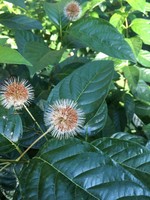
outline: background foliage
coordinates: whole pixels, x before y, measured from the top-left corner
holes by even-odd
[[[47,130],[43,122],[43,112],[47,104],[61,98],[67,98],[76,100],[85,113],[86,120],[83,132],[79,133],[77,137],[66,140],[57,140],[48,135],[48,141],[42,139],[20,160],[16,160],[23,151],[39,137],[42,133],[25,110],[17,111],[7,110],[0,105],[0,198],[19,200],[36,200],[59,199],[68,200],[87,199],[92,200],[96,199],[103,200],[148,200],[150,196],[150,82],[150,14],[150,1],[140,0],[79,0],[82,10],[81,19],[71,23],[64,15],[63,10],[68,0],[54,1],[10,0],[4,1],[0,0],[0,80],[1,84],[6,78],[19,77],[28,80],[34,88],[35,98],[29,109],[43,130]]]

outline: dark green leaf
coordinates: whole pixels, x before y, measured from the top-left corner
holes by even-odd
[[[22,64],[30,66],[32,66],[32,64],[25,59],[20,53],[15,50],[8,47],[2,46],[0,46],[0,63],[15,64]]]
[[[3,190],[4,189],[3,193],[6,189],[7,193],[6,191],[6,195],[9,190],[10,191],[11,191],[15,189],[17,182],[16,183],[16,178],[14,173],[13,168],[14,167],[10,166],[1,171],[1,166],[0,169],[0,186]]]
[[[134,142],[144,145],[146,143],[146,139],[145,141],[144,137],[135,135],[136,134],[132,134],[123,132],[118,132],[114,134],[110,137],[118,139],[123,140]]]
[[[56,65],[59,61],[60,60],[62,55],[64,51],[64,49],[56,51],[50,50],[44,43],[36,42],[27,42],[25,46],[24,52],[23,54],[27,60],[29,60],[33,65],[33,67],[29,67],[29,70],[32,77],[36,72],[38,72],[43,69],[49,65]]]
[[[145,134],[149,140],[150,142],[150,124],[145,125],[143,126],[143,130],[145,133]]]
[[[147,105],[147,104],[139,102],[136,102],[135,111],[137,114],[138,115],[142,116],[146,116],[150,117],[150,106]]]
[[[39,42],[43,43],[42,42],[44,43],[43,39],[33,33],[31,32],[33,31],[19,30],[15,30],[15,40],[17,44],[18,47],[18,51],[23,55],[25,48],[26,43],[35,42]]]
[[[148,104],[149,106],[150,104],[150,88],[143,80],[139,80],[136,90],[135,96],[138,97],[136,98],[143,102]]]
[[[139,79],[139,71],[137,67],[133,66],[125,66],[123,70],[124,72],[124,74],[128,82],[129,87],[132,92],[135,93]]]
[[[85,124],[84,129],[85,135],[93,135],[100,131],[101,130],[102,130],[105,125],[107,118],[107,105],[105,101],[102,105],[101,104],[94,116]]]
[[[14,147],[13,142],[10,141],[4,134],[0,133],[0,154],[5,154],[14,150],[15,149],[15,145]]]
[[[121,138],[122,139],[114,138],[104,138],[94,141],[92,144],[98,148],[102,151],[107,155],[109,155],[112,159],[121,164],[140,171],[148,174],[149,177],[150,175],[150,170],[149,166],[150,160],[150,150],[147,148],[135,142],[128,141]]]
[[[125,108],[127,119],[129,123],[132,121],[133,116],[135,112],[135,104],[133,98],[130,94],[125,94],[124,99]]]
[[[109,88],[113,75],[114,70],[113,67],[113,62],[111,61],[94,61],[86,64],[76,70],[71,74],[60,82],[52,91],[49,96],[48,101],[51,103],[56,100],[61,99],[72,99],[78,102],[79,106],[81,107],[85,114],[87,118],[87,120],[91,119],[96,115],[97,111],[102,103],[103,103],[107,95]]]
[[[7,27],[12,29],[23,30],[38,29],[42,29],[42,26],[40,22],[34,19],[28,17],[24,15],[17,15],[6,13],[2,13],[4,14],[0,14],[0,23]]]
[[[49,3],[45,2],[44,4],[44,8],[46,13],[51,21],[59,28],[61,28],[67,25],[68,21],[64,14],[64,9],[65,5],[70,1],[68,0],[63,0],[57,3]]]
[[[139,180],[131,173],[113,161],[96,148],[85,142],[75,139],[58,141],[60,140],[52,140],[46,143],[41,151],[23,171],[20,177],[20,184],[21,190],[22,200],[28,199],[37,200],[58,199],[75,200],[81,199],[96,200],[104,200],[109,199],[114,200],[118,199],[122,197],[133,197],[140,196],[148,197],[150,194],[150,190]]]
[[[4,133],[2,134],[4,135],[10,140],[14,142],[17,142],[20,138],[21,137],[23,132],[22,123],[20,116],[17,114],[8,113],[8,114],[1,117],[0,118],[0,133]]]
[[[102,52],[108,55],[116,58],[130,60],[134,62],[135,62],[135,58],[133,53],[130,47],[121,34],[110,24],[106,21],[102,19],[89,18],[85,18],[80,20],[72,25],[72,26],[68,31],[70,42],[72,41],[79,42],[85,47],[89,47],[95,51],[100,52]]]
[[[14,4],[14,5],[19,6],[23,8],[26,8],[24,1],[25,0],[5,0],[7,1]]]

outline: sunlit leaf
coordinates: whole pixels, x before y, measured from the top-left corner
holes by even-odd
[[[45,200],[50,198],[54,199],[65,199],[67,194],[67,199],[72,200],[74,199],[103,200],[109,199],[114,200],[124,197],[136,198],[136,196],[142,196],[145,198],[150,195],[150,191],[147,186],[143,184],[143,182],[126,169],[109,158],[109,157],[98,150],[99,147],[94,148],[94,146],[76,139],[71,139],[62,141],[56,140],[52,140],[46,143],[37,156],[32,161],[23,171],[19,179],[20,183],[21,191],[23,200],[32,198],[32,200],[36,200],[40,199]],[[140,155],[145,155],[149,150],[143,148],[143,154]],[[137,148],[136,152],[141,152],[141,150]],[[136,146],[132,143],[134,150]],[[124,149],[124,145],[120,147]],[[144,167],[140,170],[144,170],[145,165]]]
[[[136,37],[126,38],[126,40],[130,46],[133,52],[137,59],[137,57],[142,47],[142,41],[138,36],[134,36]]]
[[[86,19],[82,19],[75,23],[73,25],[68,31],[70,42],[77,43],[81,42],[80,43],[85,47],[89,47],[95,51],[100,52],[102,52],[110,56],[121,59],[130,60],[134,62],[135,62],[135,58],[130,47],[121,34],[110,24],[106,21],[102,19],[90,18],[84,18]]]
[[[125,0],[134,8],[132,9],[138,10],[142,12],[146,11],[145,10],[146,2],[146,0],[135,0],[137,1],[133,0]]]
[[[97,111],[102,103],[103,103],[107,95],[112,78],[113,74],[113,62],[109,61],[94,61],[86,64],[74,71],[74,72],[64,79],[56,86],[54,88],[50,94],[48,100],[51,103],[56,100],[61,99],[72,99],[78,102],[79,105],[84,112],[87,120],[91,119],[96,115]]]
[[[150,28],[150,20],[147,19],[137,18],[133,20],[131,26],[132,30],[139,35],[141,39],[142,39],[144,43],[149,45],[150,44],[150,40],[149,36],[150,30],[149,32]]]
[[[138,58],[137,59],[139,63],[146,67],[150,68],[150,52],[146,50],[141,50],[138,55]]]
[[[15,64],[22,64],[30,66],[31,66],[33,65],[29,62],[17,51],[8,47],[2,46],[0,46],[0,63]]]
[[[126,15],[125,15],[122,13],[114,13],[111,17],[109,23],[110,21],[110,25],[111,24],[116,28],[117,28],[119,32],[122,32],[123,28],[123,26],[125,19]]]

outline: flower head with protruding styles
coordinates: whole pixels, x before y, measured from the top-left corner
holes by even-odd
[[[28,105],[29,104],[32,99],[33,101],[34,96],[33,89],[31,85],[25,80],[19,81],[19,77],[18,79],[14,78],[10,78],[12,79],[5,80],[3,85],[0,88],[0,96],[1,102],[4,107],[8,109],[12,107],[14,107],[15,110],[21,109],[24,105]]]
[[[77,1],[72,1],[68,3],[64,8],[64,13],[67,18],[71,21],[75,21],[80,18],[82,10],[81,7]]]
[[[74,136],[79,132],[82,130],[83,126],[85,120],[83,111],[79,108],[76,102],[68,99],[63,99],[55,101],[53,105],[49,105],[45,112],[44,117],[45,125],[48,126],[49,131],[53,137],[55,137],[59,139],[66,139],[72,136]]]

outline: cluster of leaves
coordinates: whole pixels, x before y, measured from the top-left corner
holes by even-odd
[[[96,199],[103,200],[126,200],[130,199],[148,200],[150,196],[150,90],[150,40],[149,36],[150,24],[150,2],[143,0],[82,0],[78,1],[82,8],[82,14],[80,19],[71,23],[64,15],[64,7],[70,0],[52,1],[38,1],[10,0],[4,1],[0,0],[0,27],[1,31],[0,38],[0,81],[13,76],[28,79],[35,89],[35,99],[29,108],[31,112],[43,130],[47,130],[43,122],[43,113],[46,104],[62,98],[76,100],[86,115],[86,120],[83,132],[79,133],[77,137],[66,140],[57,140],[48,135],[48,141],[42,138],[21,160],[17,159],[22,152],[32,144],[42,133],[24,109],[18,112],[0,107],[0,199],[3,194],[7,199],[20,200],[30,200],[65,199],[69,200],[86,199],[92,200]]]

